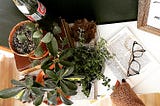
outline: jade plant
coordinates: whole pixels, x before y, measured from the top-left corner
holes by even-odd
[[[112,58],[111,54],[108,52],[106,42],[105,40],[101,38],[97,41],[92,46],[84,45],[89,41],[85,41],[88,35],[83,35],[86,37],[81,36],[82,34],[80,29],[84,29],[85,25],[84,27],[78,26],[79,34],[79,40],[75,42],[79,42],[79,46],[69,47],[65,47],[66,44],[67,46],[68,40],[64,39],[61,39],[60,44],[61,42],[61,46],[60,47],[58,42],[60,42],[56,39],[56,35],[61,33],[64,31],[61,31],[60,27],[56,26],[57,27],[54,27],[52,32],[48,32],[41,40],[40,42],[43,42],[46,46],[49,52],[49,55],[44,58],[40,60],[36,60],[38,64],[42,70],[43,74],[40,81],[37,80],[38,76],[33,76],[28,74],[23,77],[25,78],[18,80],[13,80],[11,81],[14,86],[15,87],[6,89],[0,91],[0,98],[6,98],[15,97],[21,101],[24,102],[33,102],[34,105],[37,106],[44,102],[49,105],[57,105],[59,100],[65,104],[70,105],[74,103],[68,98],[77,94],[77,89],[80,84],[82,87],[82,92],[88,97],[90,93],[91,87],[94,81],[97,80],[104,80],[103,85],[108,86],[109,86],[110,79],[107,77],[103,75],[103,68],[106,60]]]

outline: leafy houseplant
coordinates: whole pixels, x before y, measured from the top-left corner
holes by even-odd
[[[39,59],[46,56],[48,53],[48,52],[44,44],[40,42],[40,41],[43,36],[43,31],[39,28],[37,23],[34,23],[28,20],[24,21],[23,21],[19,23],[13,27],[10,33],[9,40],[9,45],[12,51],[16,54],[20,56],[30,57],[34,59]],[[36,52],[33,52],[34,51]]]
[[[104,82],[103,85],[108,85],[110,80],[111,79],[109,79],[103,75],[103,72],[104,62],[112,57],[109,53],[106,47],[106,42],[104,39],[100,39],[100,40],[95,42],[94,45],[90,46],[86,45],[86,43],[90,44],[84,40],[90,37],[86,37],[90,35],[89,34],[85,35],[82,31],[93,31],[94,27],[88,27],[91,29],[90,30],[87,28],[88,26],[83,26],[87,24],[85,24],[78,26],[80,24],[76,24],[72,27],[78,27],[78,31],[77,28],[71,28],[71,33],[75,29],[77,30],[79,35],[79,39],[75,42],[79,42],[78,46],[70,47],[65,47],[65,45],[67,45],[68,40],[64,39],[60,42],[62,43],[60,47],[55,36],[58,34],[63,32],[58,27],[58,26],[55,27],[52,33],[48,32],[41,40],[46,46],[49,51],[49,55],[43,59],[39,61],[36,67],[38,66],[43,70],[36,76],[28,75],[28,74],[24,76],[24,79],[18,80],[13,80],[11,81],[15,86],[12,88],[5,89],[0,91],[0,98],[8,98],[17,96],[17,99],[21,100],[23,102],[33,102],[33,104],[37,106],[39,105],[44,101],[49,105],[57,105],[59,100],[68,105],[70,105],[74,103],[67,97],[73,96],[77,94],[77,88],[79,84],[82,85],[82,92],[88,97],[90,93],[92,83],[96,80],[101,80],[101,78]],[[87,23],[91,23],[88,20]],[[84,30],[85,28],[87,29],[88,30]],[[85,21],[86,23],[86,18]]]

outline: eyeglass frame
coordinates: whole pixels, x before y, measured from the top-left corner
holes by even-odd
[[[139,42],[134,41],[133,44],[131,53],[128,67],[127,72],[127,77],[133,76],[137,74],[139,74],[141,68],[141,64],[136,60],[135,59],[135,58],[139,58],[142,57],[143,54],[146,50],[142,47],[143,46],[138,43]],[[133,69],[131,66],[133,62],[136,62],[137,63],[139,68],[138,69],[138,70]],[[140,46],[142,49],[136,50],[134,50],[134,47],[136,44]],[[141,55],[137,56],[136,56],[133,54],[137,52],[141,52]],[[129,73],[130,69],[136,74],[131,74]]]

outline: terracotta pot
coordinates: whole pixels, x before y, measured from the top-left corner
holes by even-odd
[[[21,54],[16,52],[13,46],[13,42],[12,44],[13,40],[13,38],[16,31],[18,31],[16,30],[20,28],[20,26],[22,26],[26,24],[27,23],[31,23],[31,21],[27,20],[23,21],[22,21],[15,25],[12,29],[9,35],[8,42],[10,48],[13,53],[19,56],[28,57],[32,59],[40,59],[46,57],[49,53],[49,52],[46,47],[44,43],[40,43],[40,46],[43,48],[44,52],[43,56],[37,57],[34,56],[34,51],[29,52],[31,53]]]
[[[39,84],[44,85],[44,77],[45,75],[44,71],[40,71],[38,75],[36,77],[36,82],[41,83]]]

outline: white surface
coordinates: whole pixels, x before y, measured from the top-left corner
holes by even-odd
[[[11,53],[1,50],[0,51],[0,58],[4,55],[7,57],[12,58],[15,56]]]
[[[108,40],[111,38],[125,27],[128,27],[136,37],[137,39],[141,41],[145,48],[152,56],[156,62],[152,62],[150,66],[145,69],[148,71],[148,72],[145,78],[140,82],[136,85],[135,85],[133,89],[137,92],[135,93],[142,93],[159,92],[160,90],[160,85],[157,83],[160,82],[160,63],[160,47],[159,49],[160,43],[160,36],[149,33],[141,30],[137,29],[137,22],[135,21],[133,22],[116,23],[114,24],[100,25],[98,26],[98,30],[99,30],[102,37]],[[138,79],[138,77],[132,78],[133,83],[139,81],[139,80],[141,77],[141,75]],[[155,81],[152,81],[153,80]]]
[[[110,39],[108,41],[108,48],[114,55],[115,53],[114,59],[110,62],[109,66],[111,67],[112,71],[119,81],[120,80],[124,78],[124,79],[128,79],[130,81],[130,85],[133,87],[143,80],[150,72],[149,68],[152,67],[152,69],[156,67],[157,67],[158,63],[152,56],[144,46],[141,41],[140,42],[128,27],[124,27],[124,28]],[[135,58],[135,60],[139,62],[141,66],[140,72],[141,73],[134,76],[128,77],[127,76],[127,72],[129,61],[131,56],[133,43],[135,41],[137,42],[146,50],[140,58]],[[139,80],[134,80],[137,79]]]

